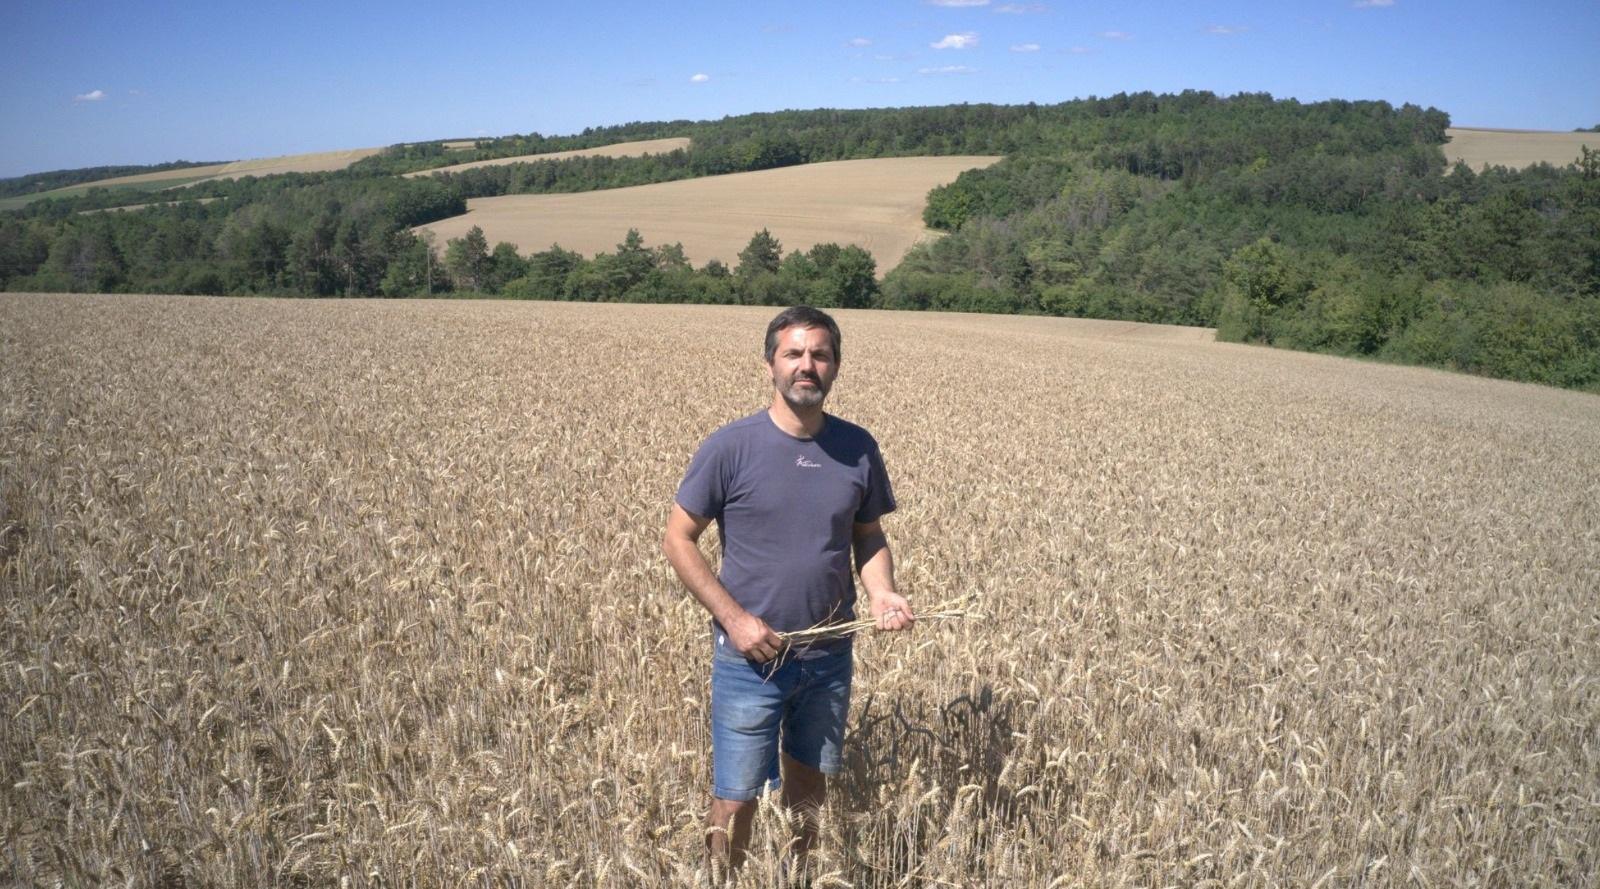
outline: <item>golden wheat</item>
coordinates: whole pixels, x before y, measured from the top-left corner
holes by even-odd
[[[764,404],[758,339],[773,309],[446,302],[343,302],[5,295],[0,311],[0,882],[22,885],[272,886],[657,885],[699,880],[707,773],[707,626],[658,553],[666,507],[693,448],[710,429]],[[846,771],[829,795],[814,886],[1594,886],[1600,840],[1600,617],[1600,398],[1579,393],[1205,341],[1204,333],[1121,323],[843,311],[845,364],[830,407],[877,433],[903,508],[885,520],[908,595],[924,605],[973,592],[984,618],[860,638]],[[779,873],[785,814],[765,804],[743,885],[772,885]]]

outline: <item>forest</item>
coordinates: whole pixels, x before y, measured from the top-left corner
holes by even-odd
[[[1448,169],[1441,148],[1450,119],[1441,111],[1378,101],[1297,102],[1262,94],[1178,94],[1135,93],[1057,103],[772,112],[705,121],[632,123],[557,137],[534,134],[479,141],[470,150],[445,152],[442,142],[396,146],[341,171],[207,182],[162,194],[171,202],[118,211],[108,208],[151,201],[153,195],[99,188],[0,214],[0,290],[359,296],[496,295],[521,298],[821,305],[1063,315],[1213,326],[1221,339],[1376,358],[1591,390],[1600,389],[1600,152],[1586,152],[1566,167]],[[616,251],[588,258],[557,247],[527,256],[475,233],[442,245],[427,244],[411,227],[462,213],[468,198],[510,194],[583,191],[837,159],[987,152],[1006,159],[930,192],[923,219],[946,235],[919,247],[880,280],[866,250],[827,244],[788,253],[767,232],[755,232],[738,265],[693,267],[676,244],[647,245],[622,222]],[[690,136],[691,148],[662,155],[521,163],[405,180],[395,174],[456,163],[668,136]],[[0,191],[38,189],[7,179]]]

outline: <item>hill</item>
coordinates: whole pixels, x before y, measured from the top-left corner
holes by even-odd
[[[829,162],[577,194],[504,196],[468,200],[468,213],[424,226],[442,244],[480,226],[490,243],[506,241],[529,253],[555,244],[587,255],[613,250],[629,228],[636,228],[650,244],[681,242],[688,258],[698,266],[714,259],[733,266],[754,232],[765,227],[789,250],[807,250],[817,243],[855,244],[872,252],[881,274],[896,265],[913,244],[929,235],[921,216],[928,190],[951,181],[963,171],[994,164],[998,157],[955,156],[927,158],[895,158]]]
[[[1368,101],[1297,102],[1260,94],[1128,93],[1049,104],[791,110],[702,121],[638,122],[553,138],[537,134],[392,146],[336,171],[199,182],[161,200],[129,189],[35,203],[0,217],[0,288],[39,290],[416,296],[450,291],[588,300],[770,302],[815,299],[833,305],[1098,317],[1213,327],[1226,339],[1414,362],[1578,388],[1600,388],[1600,155],[1590,153],[1582,166],[1495,168],[1481,174],[1446,162],[1449,116],[1436,109]],[[729,276],[726,262],[696,268],[674,244],[735,220],[725,210],[698,204],[620,209],[661,214],[646,242],[622,236],[641,222],[602,213],[585,248],[618,247],[601,258],[541,248],[577,234],[565,229],[499,233],[529,247],[449,237],[432,252],[416,232],[495,199],[587,194],[573,209],[614,200],[604,190],[679,183],[665,193],[690,197],[711,186],[687,182],[722,175],[803,169],[828,162],[1003,155],[927,191],[921,221],[948,237],[919,240],[894,264],[903,243],[845,232],[887,254],[876,258],[854,245],[793,249],[814,238],[838,239],[843,228],[785,236],[787,256],[765,243],[745,272]],[[599,157],[588,149],[667,138],[689,138],[687,150]],[[760,227],[784,232],[786,208],[765,204],[742,220],[733,244]],[[397,173],[558,152],[578,152],[558,159],[477,165],[447,174],[406,178]],[[115,214],[74,212],[139,202],[153,206]],[[698,255],[727,255],[730,247],[696,246]]]

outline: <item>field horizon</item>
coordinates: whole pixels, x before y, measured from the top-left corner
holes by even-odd
[[[678,585],[658,546],[669,501],[696,445],[710,430],[767,404],[759,341],[775,308],[448,300],[323,300],[0,293],[0,697],[0,873],[18,885],[662,885],[704,882],[702,817],[709,793],[705,614]],[[1112,320],[840,310],[844,361],[828,407],[878,438],[901,508],[884,519],[903,591],[920,607],[970,594],[968,619],[859,640],[844,773],[833,782],[815,861],[818,886],[1598,885],[1600,635],[1593,595],[1600,568],[1600,395],[1217,341],[1207,331]],[[743,886],[779,884],[784,815],[764,804]]]

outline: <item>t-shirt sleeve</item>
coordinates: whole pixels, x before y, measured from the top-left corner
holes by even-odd
[[[874,441],[867,454],[867,488],[854,518],[855,523],[866,523],[876,521],[882,516],[895,510],[897,506],[886,468],[879,449]]]
[[[675,500],[686,511],[701,518],[720,520],[725,502],[728,482],[728,462],[726,449],[718,438],[714,437],[704,442],[695,454],[678,489]]]

